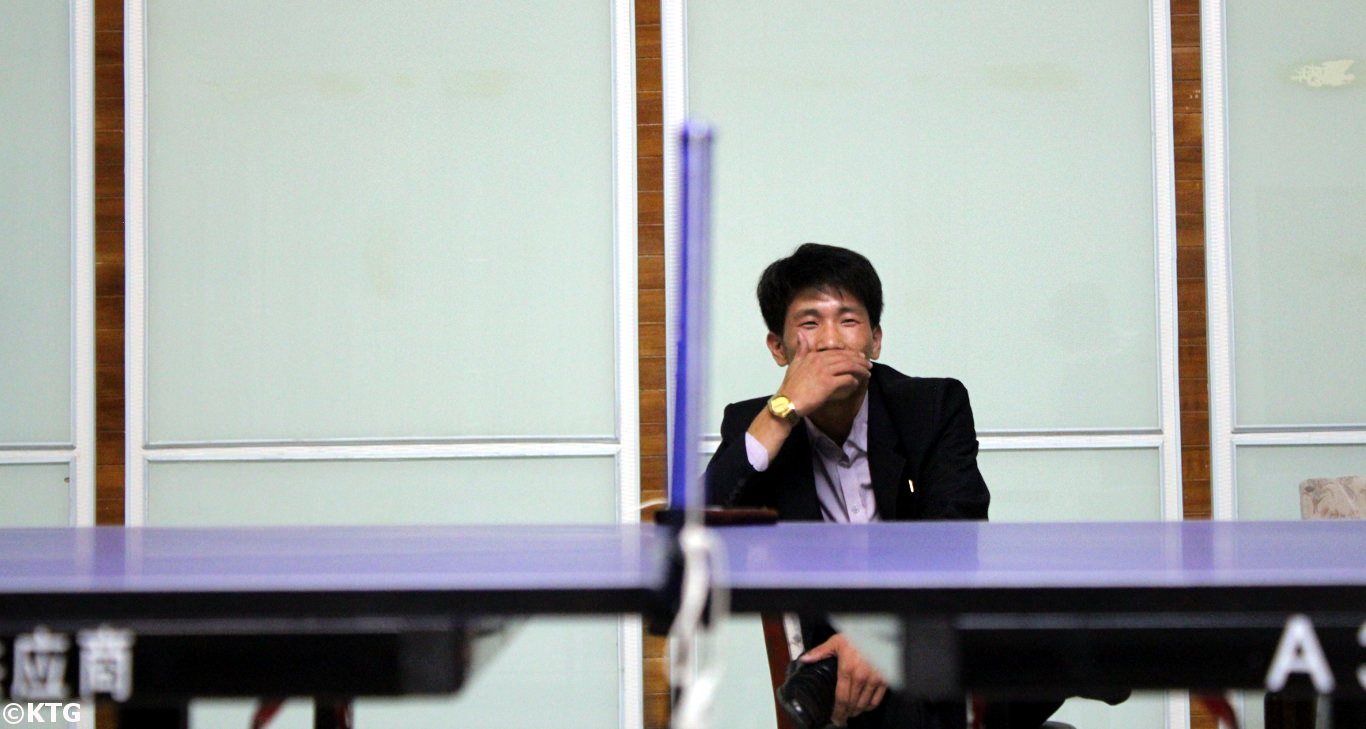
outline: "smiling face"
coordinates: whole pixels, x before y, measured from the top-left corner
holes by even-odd
[[[834,349],[846,349],[861,352],[871,360],[880,356],[882,330],[871,325],[868,310],[858,299],[839,291],[830,291],[812,288],[800,291],[788,305],[781,338],[770,332],[767,337],[767,344],[776,363],[784,367],[795,357],[801,344],[809,351],[822,351]]]

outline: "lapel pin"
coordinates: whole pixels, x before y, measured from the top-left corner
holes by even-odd
[[[915,492],[915,487],[912,479],[908,479],[907,483],[910,494]]]

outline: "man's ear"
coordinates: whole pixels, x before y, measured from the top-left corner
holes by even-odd
[[[872,336],[871,359],[876,359],[880,356],[880,352],[882,339],[882,331],[880,326],[873,328]]]
[[[766,343],[776,364],[782,367],[787,366],[788,360],[783,350],[781,337],[769,331],[766,338]]]

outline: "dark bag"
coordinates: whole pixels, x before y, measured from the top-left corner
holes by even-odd
[[[795,659],[788,667],[786,679],[776,692],[778,701],[798,729],[821,729],[830,723],[837,680],[837,659],[833,656],[810,664]]]

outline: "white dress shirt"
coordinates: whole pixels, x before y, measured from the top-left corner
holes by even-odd
[[[880,520],[872,488],[867,449],[868,435],[868,399],[866,393],[844,444],[837,444],[807,418],[802,419],[812,447],[812,466],[817,496],[825,522],[864,523]],[[766,471],[770,464],[767,450],[753,435],[746,433],[746,450],[748,461],[759,472]]]

